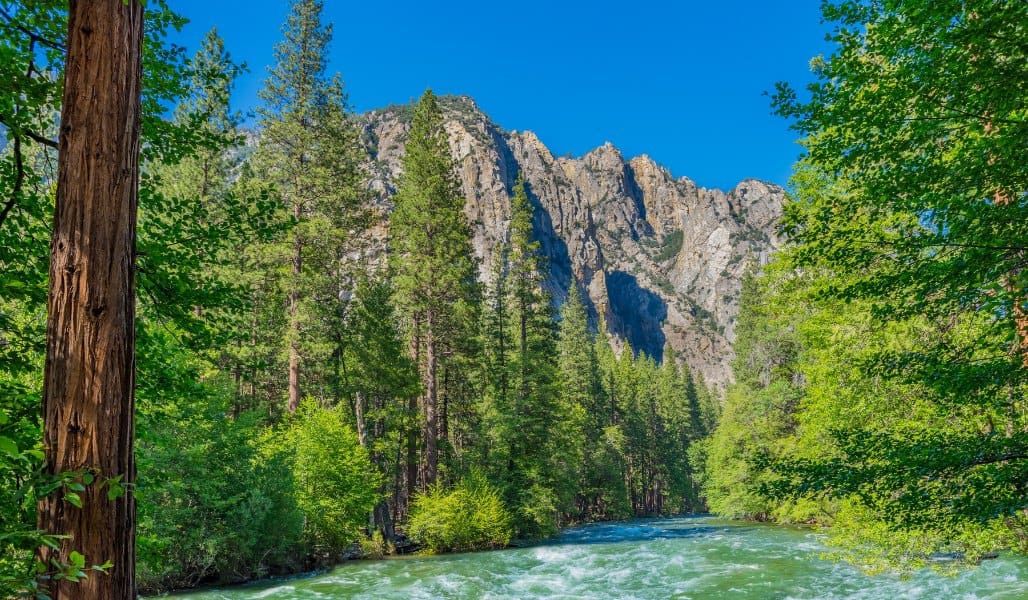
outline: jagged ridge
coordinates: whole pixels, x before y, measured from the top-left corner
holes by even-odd
[[[533,132],[502,131],[467,96],[441,97],[450,143],[466,199],[466,213],[473,226],[475,250],[485,265],[491,264],[493,250],[507,234],[510,191],[518,173],[523,172],[531,198],[537,207],[535,229],[549,264],[548,289],[560,303],[573,281],[587,291],[595,316],[604,318],[618,345],[628,341],[633,349],[660,357],[666,343],[710,384],[721,387],[731,380],[730,364],[742,274],[749,259],[762,264],[781,242],[774,229],[785,197],[780,186],[747,179],[728,192],[701,188],[685,177],[676,178],[646,155],[626,160],[610,142],[579,158],[555,157]],[[412,112],[411,106],[394,106],[361,115],[362,134],[371,159],[369,187],[387,213],[402,168],[401,159]],[[384,239],[387,221],[376,232],[376,239]]]

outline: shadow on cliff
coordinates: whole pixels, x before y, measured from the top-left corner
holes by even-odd
[[[627,340],[635,353],[642,352],[658,361],[661,360],[666,340],[661,324],[666,319],[668,310],[666,302],[657,294],[640,286],[635,276],[622,271],[613,271],[606,275],[606,281],[612,316],[612,322],[608,324],[614,333]]]
[[[532,188],[531,182],[526,181],[525,186],[526,193],[533,207],[533,237],[540,242],[541,253],[545,260],[544,269],[549,273],[544,285],[551,298],[551,303],[555,309],[562,305],[574,280],[570,252],[565,242],[555,230],[551,215]],[[497,148],[501,171],[508,196],[512,198],[514,185],[521,167],[502,131],[493,125],[489,132]],[[590,311],[595,312],[589,300]]]
[[[570,286],[574,284],[574,279],[569,249],[564,241],[555,231],[551,215],[541,203],[536,194],[532,191],[531,184],[526,181],[525,188],[528,196],[533,205],[534,220],[533,225],[535,237],[539,241],[549,274],[546,291],[550,293],[554,306],[560,306],[567,296]]]

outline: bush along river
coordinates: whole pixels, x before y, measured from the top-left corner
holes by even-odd
[[[905,579],[889,575],[868,576],[850,564],[819,559],[825,549],[818,535],[806,529],[721,521],[712,517],[683,517],[588,525],[570,529],[547,543],[529,547],[475,553],[405,557],[371,561],[350,561],[328,572],[313,576],[177,594],[178,600],[320,599],[385,598],[603,599],[700,598],[761,599],[816,599],[849,598],[876,599],[1028,599],[1028,559],[1004,555],[949,577],[926,568]]]

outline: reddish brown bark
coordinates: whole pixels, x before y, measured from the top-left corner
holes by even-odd
[[[1022,358],[1022,365],[1028,368],[1028,315],[1024,307],[1026,300],[1023,295],[1012,282],[1016,277],[1008,277],[1005,285],[1009,291],[1014,294],[1013,305],[1013,314],[1019,352]],[[1012,198],[998,190],[994,195],[995,205],[1000,206],[1008,204]],[[984,130],[987,135],[992,135],[998,133],[998,129],[986,112],[987,120],[984,125]],[[969,19],[979,19],[977,12],[970,12]],[[991,166],[995,161],[995,156],[990,156],[988,162]]]
[[[302,270],[302,254],[303,246],[298,236],[294,241],[293,254],[291,261],[293,279],[289,296],[289,338],[288,411],[293,414],[298,408],[300,401],[300,354],[299,350],[300,328],[299,305],[300,300],[299,281]],[[294,205],[294,217],[298,222],[302,217],[301,206],[297,201]]]
[[[144,11],[138,0],[70,0],[66,67],[60,131],[57,193],[52,240],[43,402],[44,414],[44,440],[48,471],[55,474],[79,470],[90,470],[98,480],[81,493],[82,509],[74,507],[57,491],[39,504],[39,528],[50,533],[69,535],[57,551],[42,548],[40,559],[67,562],[72,549],[84,554],[87,566],[112,561],[110,575],[93,573],[81,583],[55,582],[49,591],[54,599],[85,598],[124,599],[135,597],[134,498],[130,488],[136,476],[133,455],[134,366],[134,265],[139,153],[141,59]],[[111,501],[100,482],[120,477],[128,492]]]
[[[1015,304],[1014,311],[1016,328],[1019,341],[1019,348],[1022,358],[1022,364],[1028,369],[1028,316],[1023,307],[1025,299],[1019,296],[1015,298]]]
[[[427,487],[436,484],[438,469],[438,369],[437,342],[434,329],[435,324],[432,310],[427,313],[426,326],[424,333],[425,341],[426,374],[425,379],[425,468],[424,485]]]
[[[417,442],[418,429],[417,425],[418,405],[418,400],[415,396],[411,396],[408,401],[408,417],[411,421],[407,432],[405,492],[402,514],[406,514],[409,505],[413,499],[417,489],[418,469]],[[416,315],[414,319],[411,347],[415,365],[420,369],[421,362],[420,323],[420,318]]]

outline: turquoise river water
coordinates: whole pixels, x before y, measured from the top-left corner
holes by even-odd
[[[1009,599],[1028,600],[1028,559],[1008,557],[985,561],[981,567],[948,577],[926,569],[905,580],[892,576],[867,576],[851,565],[817,558],[824,549],[817,534],[802,529],[727,522],[708,517],[685,517],[590,525],[567,530],[550,542],[532,547],[473,553],[349,562],[324,574],[176,595],[177,600],[326,599],[427,599],[448,598],[537,599],[648,599],[683,598],[774,599]]]

